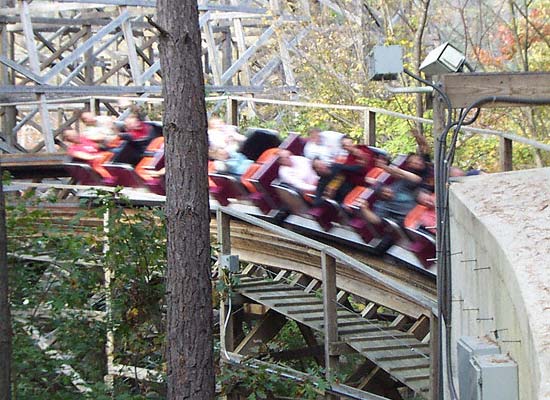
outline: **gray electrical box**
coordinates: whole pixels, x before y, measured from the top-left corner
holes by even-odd
[[[401,46],[395,45],[389,46],[374,46],[366,61],[367,65],[369,80],[393,80],[397,78],[397,75],[403,72],[403,52]]]
[[[477,375],[471,366],[470,361],[474,356],[481,355],[494,355],[500,353],[500,349],[496,343],[486,338],[470,336],[460,337],[457,343],[457,358],[459,389],[460,400],[481,400],[476,396],[477,386]]]
[[[476,400],[518,400],[518,376],[517,365],[509,356],[501,354],[495,354],[491,355],[482,355],[474,356],[470,361],[471,368],[476,373]]]
[[[501,354],[499,346],[492,340],[482,337],[463,337],[458,340],[457,347],[457,358],[460,400],[518,400],[518,376],[517,365],[509,356]]]
[[[220,265],[222,269],[225,269],[232,273],[236,273],[239,272],[239,257],[236,255],[221,255],[220,260]]]

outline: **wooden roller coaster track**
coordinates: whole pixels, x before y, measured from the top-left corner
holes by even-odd
[[[338,369],[338,359],[341,354],[357,353],[365,358],[364,364],[348,378],[348,383],[368,395],[369,389],[396,399],[397,387],[406,386],[420,396],[428,399],[432,376],[430,328],[435,322],[433,311],[436,306],[434,282],[422,277],[413,278],[410,273],[400,272],[398,267],[382,260],[370,259],[374,266],[359,261],[343,251],[231,209],[222,208],[218,209],[217,230],[221,257],[236,254],[247,267],[232,276],[234,297],[223,305],[221,327],[228,326],[222,334],[226,350],[238,355],[250,357],[258,354],[258,343],[265,344],[275,337],[288,320],[296,321],[308,348],[282,354],[274,354],[273,357],[301,357],[305,355],[321,357],[329,381]],[[242,316],[231,311],[237,303],[246,310],[254,310],[262,316],[260,322],[245,335],[242,328]],[[322,337],[323,346],[316,341],[318,336]],[[379,382],[385,382],[384,389],[380,389]]]

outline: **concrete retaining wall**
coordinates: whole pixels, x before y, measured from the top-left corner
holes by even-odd
[[[503,353],[509,353],[519,366],[520,400],[550,399],[550,168],[462,178],[452,184],[450,197],[453,293],[453,339],[454,359],[456,359],[456,341],[462,336],[485,336],[498,343]]]

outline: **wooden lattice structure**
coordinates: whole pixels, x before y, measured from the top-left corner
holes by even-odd
[[[5,152],[57,150],[56,141],[59,134],[77,121],[76,109],[80,109],[87,96],[122,96],[160,97],[162,73],[160,66],[158,44],[159,28],[155,23],[155,0],[126,0],[26,1],[0,0],[0,109],[2,121],[0,149]],[[200,21],[203,43],[203,61],[207,93],[242,94],[296,92],[296,83],[293,71],[291,51],[309,32],[310,13],[308,0],[288,3],[283,0],[244,2],[237,0],[225,0],[213,2],[199,1]],[[34,145],[25,147],[20,144],[21,128],[32,125],[41,135]],[[89,101],[86,107],[105,110],[115,115],[119,113],[116,100]]]

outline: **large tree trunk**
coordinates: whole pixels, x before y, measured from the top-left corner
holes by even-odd
[[[163,84],[165,103],[164,123],[167,186],[166,217],[168,242],[167,247],[167,347],[166,351],[167,367],[168,399],[214,399],[215,389],[213,356],[210,252],[208,188],[207,183],[207,131],[204,84],[201,63],[201,46],[197,3],[192,0],[159,0],[157,4],[158,10],[158,28],[160,32],[160,58],[163,74]]]
[[[2,170],[0,167],[0,400],[9,400],[11,391],[10,388],[11,355],[12,343],[11,321],[9,297],[7,250],[7,243],[5,205],[3,187],[1,180]]]

